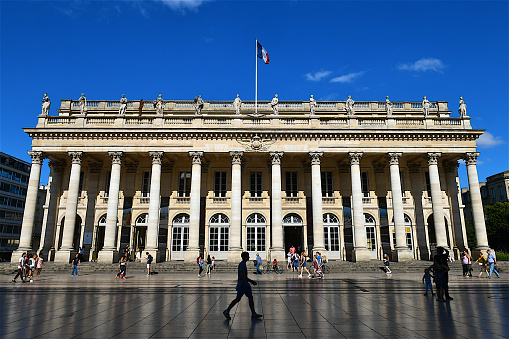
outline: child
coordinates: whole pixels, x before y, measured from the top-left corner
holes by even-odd
[[[423,285],[425,282],[426,291],[423,295],[427,295],[428,291],[428,287],[429,288],[432,294],[433,297],[434,295],[432,285],[432,277],[433,277],[430,273],[429,269],[425,269],[424,272],[423,279],[422,277]]]
[[[278,266],[278,262],[277,259],[274,258],[273,262],[272,263],[272,270],[276,270],[274,269]]]
[[[391,274],[392,273],[390,269],[390,262],[389,257],[386,253],[384,256],[383,263],[384,261],[385,271],[387,274]]]
[[[146,251],[147,267],[147,276],[150,276],[151,272],[150,270],[151,264],[153,260],[153,258],[148,251],[147,253]]]
[[[249,261],[249,253],[244,251],[241,255],[242,260],[239,264],[238,269],[238,282],[236,287],[237,293],[236,297],[230,304],[227,309],[223,311],[223,315],[229,320],[231,319],[230,315],[230,311],[241,299],[243,295],[247,296],[249,300],[249,304],[252,314],[252,319],[258,319],[262,317],[262,315],[255,312],[253,296],[252,295],[252,289],[250,284],[257,285],[257,282],[252,280],[247,277],[247,269],[246,262]]]

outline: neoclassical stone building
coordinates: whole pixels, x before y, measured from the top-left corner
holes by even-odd
[[[460,117],[452,117],[446,102],[349,102],[281,101],[273,108],[269,102],[259,102],[257,111],[254,102],[194,101],[163,100],[161,96],[153,102],[133,101],[86,101],[83,94],[81,100],[62,100],[57,116],[48,115],[44,108],[36,127],[24,129],[32,139],[32,165],[18,253],[30,249],[34,212],[34,198],[39,186],[43,158],[49,159],[50,175],[39,251],[58,262],[67,262],[81,245],[89,259],[112,263],[125,245],[151,252],[159,261],[178,260],[194,262],[199,254],[210,254],[219,260],[238,261],[240,252],[260,253],[262,258],[284,260],[290,245],[309,253],[319,251],[329,259],[361,261],[380,258],[386,253],[398,261],[428,259],[437,245],[455,251],[468,249],[457,168],[461,158],[466,160],[477,242],[483,251],[488,247],[476,166],[476,140],[484,131],[473,129],[464,109]]]

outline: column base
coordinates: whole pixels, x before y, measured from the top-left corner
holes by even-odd
[[[407,249],[396,249],[392,254],[392,260],[396,262],[409,262],[414,260],[412,251]]]
[[[274,248],[270,250],[270,259],[271,263],[274,259],[278,259],[277,260],[280,265],[286,266],[287,260],[286,254],[283,248]]]
[[[359,249],[354,249],[352,254],[352,258],[354,262],[370,261],[371,259],[371,255],[369,251],[365,248],[357,248]]]
[[[228,253],[227,260],[228,263],[239,263],[241,260],[242,262],[241,253],[243,252],[241,248],[237,248],[239,249],[230,249]],[[257,258],[255,258],[250,258],[250,260],[253,260]]]
[[[197,258],[200,254],[200,249],[198,248],[192,249],[188,247],[184,254],[184,262],[187,263],[196,263]]]
[[[116,249],[110,250],[105,250],[103,249],[98,253],[97,258],[97,262],[102,263],[114,263],[118,261],[119,259],[119,253]]]
[[[60,250],[55,253],[54,262],[59,263],[70,263],[71,259],[75,256],[77,252],[75,250],[71,249],[69,250]]]

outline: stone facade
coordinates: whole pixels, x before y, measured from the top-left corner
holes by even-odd
[[[274,114],[269,102],[258,102],[257,115],[253,102],[243,101],[237,110],[232,102],[216,101],[205,102],[198,116],[193,101],[164,100],[159,115],[152,104],[129,101],[124,114],[119,114],[119,101],[86,101],[86,109],[81,109],[77,100],[62,100],[58,116],[39,115],[37,127],[24,129],[33,140],[32,151],[50,159],[50,179],[42,249],[52,260],[65,262],[82,245],[89,259],[110,262],[114,261],[125,245],[151,252],[158,260],[184,260],[193,263],[199,254],[211,254],[218,260],[238,261],[240,251],[259,253],[263,258],[284,261],[290,245],[308,253],[319,251],[329,259],[361,261],[380,258],[386,253],[396,260],[428,259],[437,245],[458,251],[467,247],[457,168],[459,159],[466,158],[471,192],[479,192],[476,165],[476,140],[484,131],[471,129],[469,116],[451,117],[446,102],[431,102],[425,116],[421,102],[392,102],[391,114],[387,115],[386,102],[354,102],[355,114],[347,115],[344,102],[315,102],[312,114],[308,101],[278,101],[278,114]],[[474,211],[479,248],[488,249],[482,206]],[[19,252],[30,247],[29,236],[33,227],[28,217],[23,223]],[[30,176],[29,191],[39,183],[40,166]],[[25,214],[32,214],[32,205],[26,204]],[[480,194],[473,193],[472,200],[480,199]]]

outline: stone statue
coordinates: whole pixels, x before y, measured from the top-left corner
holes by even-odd
[[[317,105],[316,101],[313,97],[313,95],[311,95],[310,100],[310,104],[309,102],[310,108],[310,116],[314,116],[315,115],[316,105]]]
[[[355,103],[353,99],[352,100],[350,95],[349,95],[347,100],[345,104],[345,109],[347,113],[348,116],[352,116],[355,114],[354,107],[354,103]]]
[[[122,94],[122,98],[120,100],[120,104],[119,115],[125,115],[127,109],[127,105],[128,101],[125,96],[126,95]]]
[[[236,114],[238,115],[240,114],[241,106],[242,102],[239,96],[239,94],[237,94],[237,96],[234,101],[233,104],[233,105],[235,109]]]
[[[460,115],[460,117],[464,117],[467,116],[467,106],[465,102],[464,103],[463,98],[464,97],[460,96],[459,106],[459,110],[458,111]]]
[[[200,94],[197,98],[196,96],[194,100],[195,106],[195,115],[201,115],[201,110],[202,110],[204,106],[204,102]]]
[[[81,96],[78,101],[79,103],[80,110],[80,114],[85,114],[86,110],[87,110],[86,107],[87,103],[86,102],[86,98],[84,93],[81,93]]]
[[[43,102],[42,107],[42,113],[40,114],[47,116],[49,113],[51,103],[49,98],[47,95],[47,93],[44,93],[44,96],[42,100],[41,101]]]
[[[393,106],[391,102],[390,101],[388,96],[386,96],[386,102],[385,106],[387,115],[389,117],[393,115]]]
[[[423,112],[425,117],[429,116],[429,111],[431,104],[427,99],[425,95],[423,98],[422,106]]]
[[[270,105],[273,111],[274,116],[275,115],[278,115],[278,94],[275,94],[275,96],[271,101]]]
[[[153,101],[153,105],[156,110],[156,115],[159,116],[163,116],[163,103],[162,94],[159,94],[159,97],[157,98]]]

